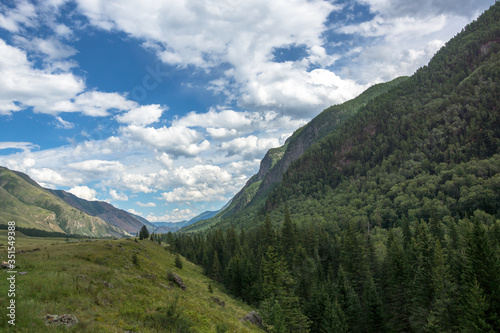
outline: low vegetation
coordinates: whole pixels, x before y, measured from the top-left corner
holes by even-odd
[[[27,272],[16,277],[16,321],[15,332],[54,332],[58,331],[89,332],[245,332],[260,331],[254,325],[239,322],[252,308],[229,297],[221,291],[220,285],[203,275],[201,268],[183,259],[183,270],[177,268],[175,261],[176,255],[166,251],[165,247],[147,239],[136,242],[132,239],[110,240],[66,240],[62,238],[34,238],[25,236],[18,232],[16,241],[18,272]],[[78,318],[78,323],[70,328],[64,326],[46,326],[45,319],[47,314],[58,315],[70,314]],[[9,300],[7,280],[0,281],[0,307],[5,309]],[[7,239],[5,230],[0,230],[0,252],[5,260]],[[177,274],[186,286],[185,291],[169,280],[168,272]],[[0,321],[0,332],[8,327],[6,315],[2,315]],[[224,301],[224,308],[213,302],[211,296]]]

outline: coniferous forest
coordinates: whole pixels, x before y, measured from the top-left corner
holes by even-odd
[[[499,332],[500,327],[500,4],[498,2],[445,45],[428,64],[403,83],[374,99],[344,122],[339,128],[315,144],[287,169],[281,182],[272,189],[266,199],[247,206],[242,212],[213,223],[212,227],[197,233],[168,234],[166,238],[172,249],[204,267],[205,273],[222,284],[233,295],[257,307],[271,332]]]

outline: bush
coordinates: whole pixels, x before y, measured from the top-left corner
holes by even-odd
[[[183,264],[182,260],[179,255],[176,255],[175,260],[175,266],[180,269],[184,268],[183,267]]]

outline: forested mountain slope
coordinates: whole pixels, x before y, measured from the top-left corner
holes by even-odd
[[[326,109],[322,112],[306,125],[294,132],[282,147],[270,149],[261,162],[259,170],[234,197],[228,206],[224,208],[212,219],[204,221],[184,230],[197,230],[213,224],[222,219],[228,218],[241,211],[249,205],[259,205],[266,199],[269,192],[275,186],[281,182],[283,175],[290,164],[297,160],[310,147],[333,131],[368,102],[374,98],[384,93],[403,82],[408,78],[406,77],[400,77],[389,82],[375,85],[371,87],[354,99],[339,105],[335,105]]]
[[[168,237],[170,244],[189,259],[202,265],[210,276],[223,282],[231,293],[258,306],[267,324],[279,332],[500,332],[500,3],[496,2],[492,7],[445,45],[425,67],[393,89],[373,99],[330,134],[313,145],[287,168],[282,180],[260,204],[252,204],[202,233],[183,233]]]

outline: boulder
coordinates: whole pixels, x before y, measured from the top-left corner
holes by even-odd
[[[47,314],[44,318],[46,325],[66,325],[67,327],[71,327],[77,324],[78,322],[77,318],[73,315],[71,314],[55,315]]]
[[[187,288],[180,276],[178,274],[170,272],[168,275],[169,280],[170,280],[177,284],[182,290],[186,290]]]
[[[225,302],[216,297],[213,297],[213,296],[209,298],[215,303],[224,308],[225,308]]]
[[[257,312],[253,311],[246,315],[241,319],[240,320],[241,322],[248,321],[253,324],[259,327],[259,328],[263,328],[264,326],[262,318],[261,318]]]

